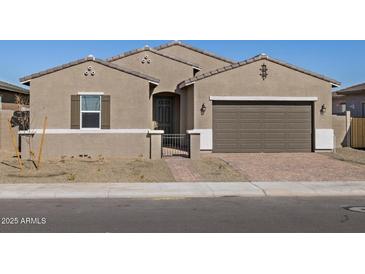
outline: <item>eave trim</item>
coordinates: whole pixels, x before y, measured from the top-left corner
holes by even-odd
[[[291,97],[271,96],[210,96],[210,101],[318,101],[318,97]]]

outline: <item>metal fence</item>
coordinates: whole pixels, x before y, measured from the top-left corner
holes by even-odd
[[[169,157],[174,156],[189,157],[190,146],[189,135],[185,134],[163,134],[162,137],[162,147],[161,145],[162,153],[162,157]]]

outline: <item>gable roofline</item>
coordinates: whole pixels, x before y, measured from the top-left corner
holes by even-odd
[[[341,98],[345,96],[344,94],[338,94],[337,91],[333,91],[332,93],[332,97],[339,98]]]
[[[236,61],[231,60],[227,58],[220,56],[217,55],[211,52],[206,51],[192,46],[181,42],[182,41],[174,41],[155,47],[155,50],[159,51],[160,50],[173,46],[178,45],[183,47],[197,52],[208,56],[225,62],[232,64],[236,63]]]
[[[13,92],[18,93],[29,95],[29,90],[12,84],[8,83],[9,82],[0,81],[0,89],[9,91]]]
[[[246,60],[230,65],[210,71],[206,73],[190,78],[182,82],[178,86],[180,89],[202,79],[224,72],[243,66],[262,60],[267,60],[272,62],[283,66],[297,71],[314,77],[331,83],[333,87],[340,87],[341,83],[333,79],[326,77],[326,76],[309,71],[279,60],[270,57],[265,54],[261,54]]]
[[[352,93],[356,93],[365,92],[365,83],[361,83],[359,84],[358,84],[336,91],[337,94],[344,95]]]
[[[129,51],[106,59],[106,61],[111,62],[127,57],[132,55],[146,51],[148,51],[158,55],[175,61],[191,66],[200,70],[201,69],[199,65],[187,61],[180,58],[174,57],[164,53],[158,51],[148,46],[145,46],[145,47]]]
[[[45,75],[59,71],[67,68],[87,62],[91,61],[105,66],[125,73],[141,78],[147,80],[152,83],[157,85],[160,81],[159,79],[149,76],[145,74],[128,69],[119,66],[105,61],[101,59],[96,58],[91,55],[87,56],[87,57],[58,66],[49,69],[23,77],[19,79],[22,84],[29,84],[30,80],[41,77]]]

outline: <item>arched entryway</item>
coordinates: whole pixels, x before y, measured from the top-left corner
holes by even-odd
[[[153,95],[153,120],[155,125],[155,129],[164,130],[164,134],[173,134],[180,133],[180,95],[175,93],[167,92],[162,92]]]

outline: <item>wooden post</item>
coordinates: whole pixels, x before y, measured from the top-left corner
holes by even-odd
[[[38,159],[37,165],[38,167],[39,168],[41,160],[42,153],[44,141],[45,133],[47,125],[47,115],[44,120],[43,126],[43,130],[40,144],[39,148]]]
[[[16,144],[16,137],[14,135],[12,128],[10,119],[8,119],[8,125],[11,136],[12,141],[14,149],[16,153],[17,158],[20,170],[24,169],[23,168],[23,165],[18,148]]]
[[[346,147],[351,147],[351,134],[352,136],[351,131],[351,113],[350,111],[346,111],[346,139],[345,143]]]
[[[38,167],[36,163],[35,162],[35,155],[32,149],[31,140],[31,138],[33,138],[32,136],[28,136],[28,147],[30,155],[30,159],[32,162],[35,168],[38,169]]]

